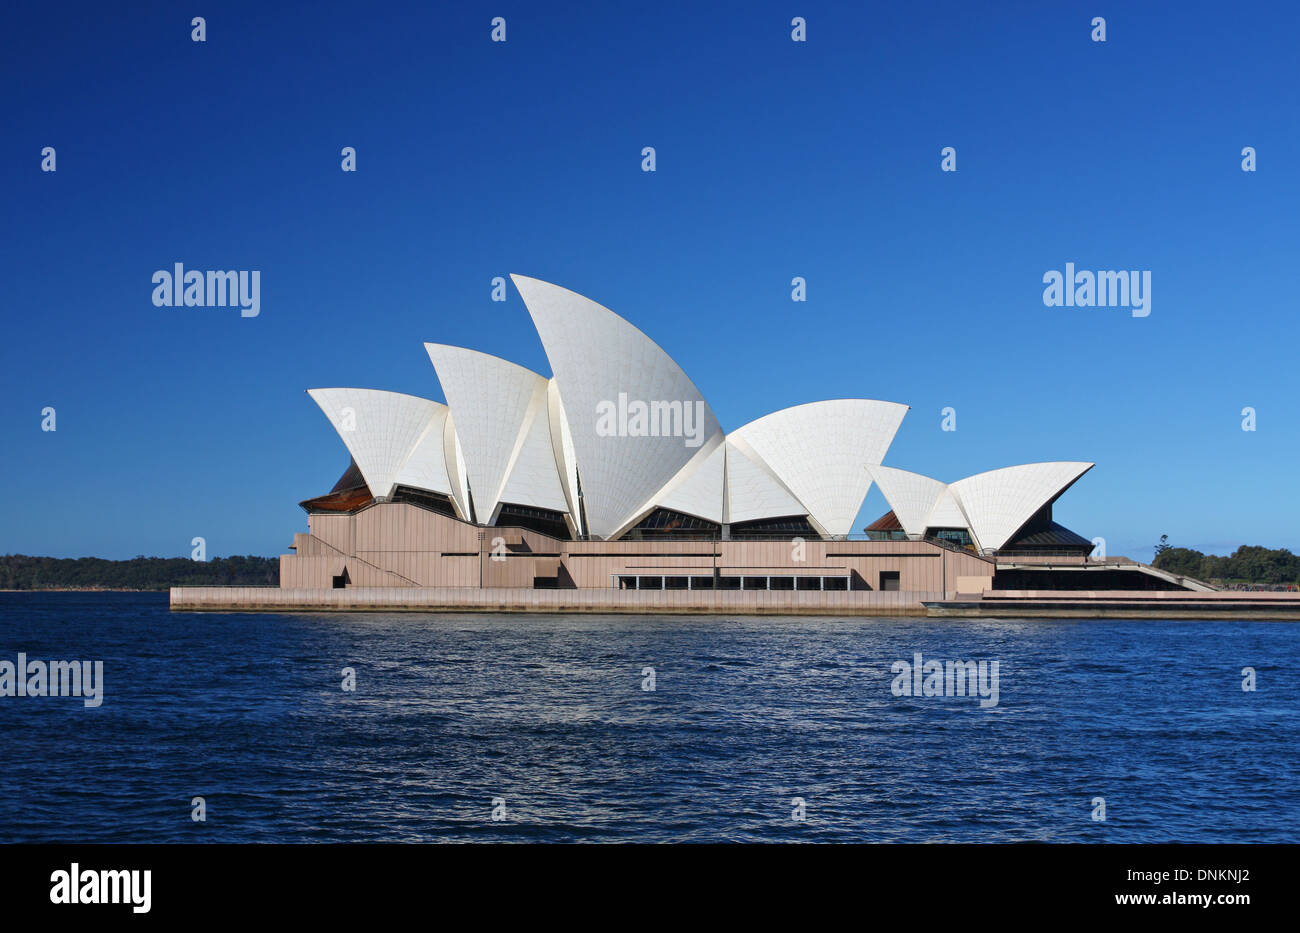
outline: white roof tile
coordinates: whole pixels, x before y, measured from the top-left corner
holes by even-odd
[[[447,407],[433,401],[400,393],[358,388],[322,388],[307,391],[329,419],[356,462],[373,496],[380,498],[390,497],[407,460],[435,422],[446,417]]]

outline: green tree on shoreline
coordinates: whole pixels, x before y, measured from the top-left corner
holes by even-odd
[[[1270,549],[1258,546],[1242,545],[1229,556],[1207,555],[1195,549],[1176,547],[1158,548],[1152,565],[1158,569],[1203,580],[1217,580],[1271,585],[1300,583],[1300,558],[1287,549]]]
[[[279,580],[279,558],[248,556],[233,556],[201,562],[185,558],[147,558],[142,556],[120,561],[91,558],[63,559],[22,555],[0,555],[0,590],[116,589],[139,590],[163,590],[179,585],[276,586]]]

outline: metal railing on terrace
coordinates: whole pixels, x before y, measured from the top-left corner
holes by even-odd
[[[965,546],[945,538],[920,535],[896,535],[889,533],[851,533],[843,535],[819,535],[813,532],[776,534],[735,534],[725,537],[717,533],[692,532],[638,535],[630,532],[614,540],[618,542],[729,542],[792,542],[797,539],[813,542],[841,543],[847,542],[896,543],[923,543],[935,545],[951,551],[983,556],[972,547]],[[610,540],[594,536],[579,536],[571,539],[576,542],[598,542]]]
[[[1127,557],[1105,557],[1085,556],[1077,549],[1072,550],[1062,549],[1057,550],[1039,549],[1003,549],[987,553],[988,555],[1004,559],[1030,558],[1037,559],[1050,559],[1071,558],[1077,561],[1083,560],[1089,563],[1122,563],[1133,564],[1138,563]]]

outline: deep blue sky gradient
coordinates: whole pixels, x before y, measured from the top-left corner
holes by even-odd
[[[329,490],[349,458],[304,388],[354,385],[443,398],[421,342],[462,344],[550,372],[520,297],[490,302],[491,278],[517,271],[568,286],[614,309],[659,342],[693,377],[728,430],[778,408],[828,397],[874,397],[912,405],[885,463],[946,479],[1034,460],[1089,459],[1099,465],[1059,501],[1056,518],[1115,553],[1147,558],[1156,537],[1221,553],[1243,543],[1295,547],[1298,404],[1296,300],[1300,143],[1295,42],[1300,6],[1278,3],[947,3],[850,5],[798,2],[709,4],[422,4],[292,3],[14,4],[1,29],[4,331],[0,347],[0,478],[7,492],[0,551],[75,556],[189,555],[191,537],[206,537],[209,555],[281,553],[307,521],[296,502]],[[261,269],[262,314],[247,320],[233,310],[153,307],[151,275],[179,260],[194,269]],[[1044,307],[1042,274],[1072,261],[1082,268],[1152,270],[1152,313]],[[855,529],[888,509],[873,489]],[[207,17],[208,42],[190,42],[190,16]],[[492,16],[508,18],[508,42],[488,41]],[[357,147],[359,172],[340,172],[340,148]],[[39,171],[41,147],[57,147],[58,173]],[[958,173],[939,171],[941,147],[957,147]],[[807,17],[809,42],[789,41],[793,15]],[[1092,16],[1107,16],[1108,42],[1090,42]],[[807,277],[809,301],[790,302],[792,276]],[[657,147],[658,172],[640,171],[642,146]],[[1257,147],[1259,172],[1239,170],[1245,145]],[[58,432],[42,433],[40,410],[57,408]],[[958,431],[940,431],[942,407],[957,408]],[[1258,431],[1241,431],[1242,407],[1258,409]]]

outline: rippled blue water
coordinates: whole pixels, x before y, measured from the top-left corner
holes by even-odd
[[[164,594],[0,594],[0,658],[101,659],[106,697],[98,710],[66,698],[0,698],[4,761],[0,793],[0,841],[352,841],[373,840],[1300,841],[1300,695],[1300,629],[1289,623],[1236,622],[1068,621],[373,614],[171,614]],[[894,697],[890,665],[917,652],[935,659],[999,660],[1000,702],[990,710],[974,699]],[[1258,691],[1242,692],[1241,668],[1257,669]],[[207,822],[189,818],[194,796],[207,800]],[[1106,822],[1091,819],[1093,797],[1106,798]],[[343,667],[356,670],[356,692],[341,690]],[[793,797],[806,800],[806,821],[791,820]],[[655,668],[656,691],[642,690],[644,667]],[[496,797],[505,799],[506,820],[491,820]]]

